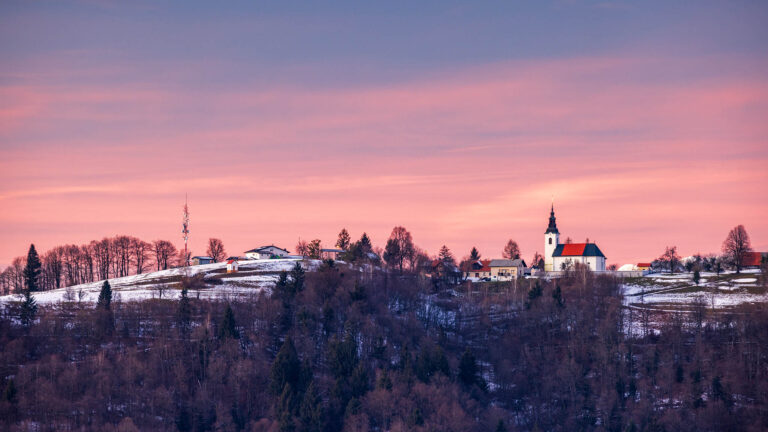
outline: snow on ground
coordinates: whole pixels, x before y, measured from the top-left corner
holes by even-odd
[[[126,301],[138,301],[156,298],[172,299],[180,297],[180,290],[169,288],[183,276],[190,276],[201,273],[211,276],[220,275],[223,283],[198,291],[189,292],[189,296],[211,299],[227,298],[233,296],[256,295],[265,288],[271,288],[282,270],[289,271],[299,259],[270,259],[268,260],[255,260],[239,261],[239,273],[245,273],[241,276],[226,277],[226,263],[218,263],[165,270],[113,279],[109,280],[115,300]],[[38,304],[50,304],[66,301],[96,302],[104,281],[99,281],[54,290],[34,293],[34,297]],[[0,303],[18,301],[19,295],[0,296]],[[319,261],[304,261],[303,266],[307,269],[317,268]],[[258,272],[258,274],[247,274],[251,272]]]
[[[625,305],[635,307],[674,308],[674,305],[684,306],[699,301],[704,301],[710,308],[714,304],[715,308],[729,307],[745,303],[763,303],[768,302],[768,293],[761,293],[755,277],[738,278],[735,272],[730,271],[719,274],[704,272],[700,274],[707,277],[701,279],[698,286],[693,283],[691,274],[647,274],[643,279],[652,283],[648,283],[641,280],[629,281],[622,286],[622,291]],[[741,272],[746,274],[748,269]],[[751,275],[757,271],[750,271]]]

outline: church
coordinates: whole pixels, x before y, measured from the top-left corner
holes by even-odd
[[[553,207],[552,205],[549,221],[549,225],[545,233],[545,246],[544,251],[545,271],[561,271],[573,266],[576,263],[581,263],[588,266],[593,271],[597,271],[601,272],[606,270],[606,258],[595,243],[575,243],[561,244],[559,240],[559,232],[556,225],[556,221]]]

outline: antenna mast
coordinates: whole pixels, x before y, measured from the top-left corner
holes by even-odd
[[[188,242],[189,234],[189,214],[187,202],[187,194],[185,194],[185,203],[183,211],[183,228],[182,232],[184,240],[185,247],[184,252],[184,266],[189,266]]]

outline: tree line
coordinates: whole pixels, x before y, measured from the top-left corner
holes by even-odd
[[[32,291],[42,291],[113,278],[141,274],[148,271],[163,270],[175,267],[185,262],[185,258],[172,242],[165,240],[156,240],[148,242],[132,236],[118,235],[81,245],[65,245],[55,247],[40,255],[40,273]],[[27,257],[18,257],[13,259],[11,265],[0,273],[0,294],[20,293],[27,288],[23,271],[27,265]],[[220,239],[212,238],[208,242],[207,253],[217,262],[227,258],[223,243]]]

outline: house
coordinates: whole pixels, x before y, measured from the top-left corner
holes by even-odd
[[[428,272],[434,283],[444,282],[450,284],[458,284],[460,281],[462,273],[456,265],[452,263],[437,259],[435,259],[429,263],[429,267]]]
[[[649,262],[640,262],[642,263],[637,263],[636,268],[638,270],[643,271],[647,271],[651,270],[651,263]]]
[[[763,257],[768,256],[768,253],[754,252],[745,252],[742,256],[742,268],[759,268],[761,264]]]
[[[252,260],[268,259],[277,258],[281,258],[285,257],[289,255],[289,251],[285,249],[273,245],[269,245],[249,250],[245,252],[246,258]]]
[[[491,271],[490,266],[491,260],[478,260],[476,261],[472,261],[465,264],[463,270],[463,277],[469,279],[476,279],[491,278]]]
[[[345,251],[341,249],[333,249],[330,248],[326,249],[321,249],[321,253],[320,255],[321,259],[325,260],[329,259],[334,260],[338,260],[340,255],[344,253]]]
[[[548,228],[545,232],[545,271],[559,271],[568,268],[577,263],[583,264],[587,266],[593,271],[606,271],[606,258],[595,243],[583,243],[559,244],[559,231],[556,225],[556,220],[553,206],[552,206],[550,215]]]
[[[199,265],[210,264],[214,262],[212,257],[205,256],[195,256],[191,258],[191,264],[194,265]]]
[[[239,269],[239,263],[237,259],[231,259],[227,261],[227,263],[226,267],[227,273],[233,273],[238,271]]]
[[[523,275],[527,264],[521,259],[494,259],[488,264],[491,271],[491,280],[506,281],[513,280]]]

